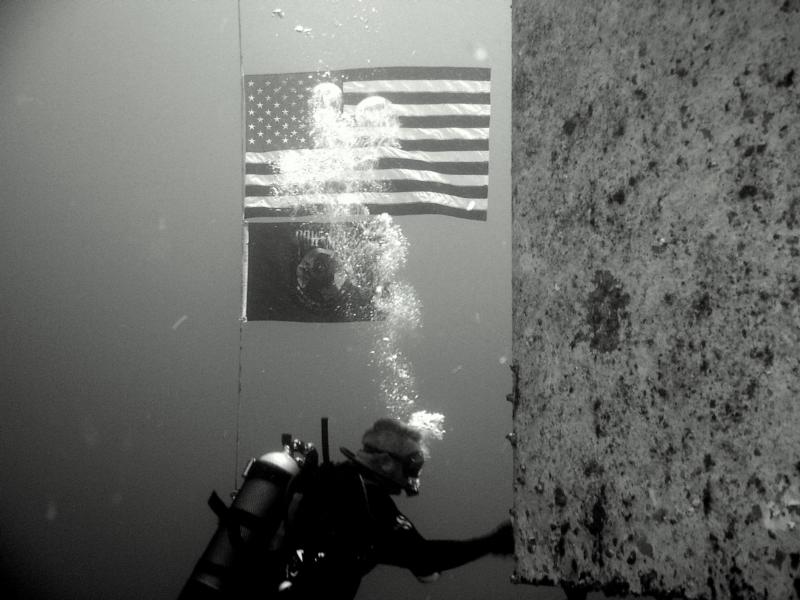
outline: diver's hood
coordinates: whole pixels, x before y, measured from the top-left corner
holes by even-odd
[[[370,453],[360,451],[355,453],[344,447],[340,447],[340,450],[347,459],[354,463],[367,472],[369,476],[388,489],[390,493],[397,494],[403,491],[409,496],[414,496],[419,493],[420,483],[420,477],[403,477],[401,482],[377,470],[375,463],[370,458]],[[376,453],[371,456],[376,456],[382,453]]]

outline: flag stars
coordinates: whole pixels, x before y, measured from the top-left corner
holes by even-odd
[[[309,94],[313,93],[314,87],[321,79],[314,74],[280,79],[272,79],[268,77],[258,77],[248,81],[245,90],[247,117],[245,125],[245,139],[250,151],[264,151],[281,149],[287,147],[301,147],[313,141],[310,132],[309,115],[307,104]]]

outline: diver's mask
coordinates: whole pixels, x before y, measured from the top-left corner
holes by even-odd
[[[363,448],[367,453],[385,454],[394,459],[400,465],[402,474],[402,483],[397,482],[405,492],[407,496],[416,496],[419,492],[421,471],[424,464],[424,454],[419,450],[405,456],[377,448],[366,443]]]

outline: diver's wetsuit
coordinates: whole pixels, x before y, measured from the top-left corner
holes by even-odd
[[[419,577],[430,576],[441,571],[459,566],[490,553],[511,553],[513,543],[509,526],[486,536],[465,541],[427,540],[420,535],[409,520],[399,511],[391,497],[372,477],[368,470],[353,462],[346,462],[322,468],[300,503],[293,526],[289,532],[289,548],[302,549],[303,561],[291,588],[279,596],[295,600],[318,599],[351,600],[355,595],[362,578],[379,563],[407,568]]]

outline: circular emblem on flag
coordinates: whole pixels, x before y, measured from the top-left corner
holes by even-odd
[[[305,307],[316,312],[325,312],[335,308],[341,301],[341,281],[337,281],[337,262],[333,251],[328,249],[315,247],[310,249],[304,254],[296,268],[296,285],[297,297]]]

